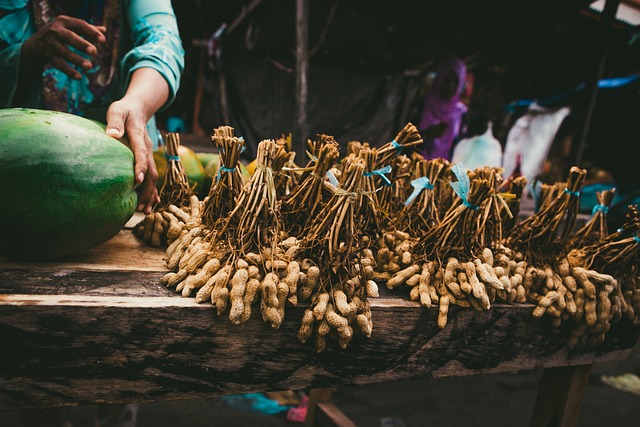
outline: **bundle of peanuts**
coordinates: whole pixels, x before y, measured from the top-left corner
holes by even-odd
[[[504,209],[516,205],[513,198],[506,198],[511,203],[502,205],[496,191],[500,181],[490,179],[490,170],[468,172],[470,180],[465,197],[452,205],[439,223],[426,231],[421,239],[413,238],[409,234],[396,230],[388,232],[376,242],[377,278],[385,280],[389,289],[409,288],[409,298],[428,308],[433,304],[439,304],[438,326],[442,328],[446,327],[449,305],[486,311],[493,304],[534,303],[533,317],[548,316],[556,328],[569,318],[575,323],[568,344],[575,347],[584,335],[589,345],[597,345],[603,341],[612,321],[617,321],[624,315],[637,322],[638,318],[632,303],[635,292],[624,295],[618,282],[613,276],[600,273],[575,256],[569,258],[565,240],[577,210],[576,197],[584,171],[572,168],[568,182],[563,184],[567,191],[561,191],[541,205],[540,211],[511,230],[508,224],[514,215],[505,215]],[[626,272],[633,265],[630,259],[621,270]],[[513,185],[523,188],[522,176]],[[479,197],[484,188],[489,190],[486,197]],[[465,179],[458,170],[456,175],[461,182]],[[509,231],[506,240],[501,234],[503,230]],[[491,232],[487,231],[486,224],[493,224]],[[595,251],[607,246],[593,245]],[[484,187],[480,180],[493,183]],[[634,283],[633,279],[626,277],[625,282]],[[593,220],[602,222],[602,217]],[[589,222],[585,227],[593,228]]]
[[[312,261],[318,270],[319,278],[317,285],[313,288],[310,301],[312,305],[304,313],[298,337],[301,342],[306,342],[313,334],[315,347],[318,353],[326,348],[326,338],[336,334],[339,346],[344,349],[351,341],[356,331],[370,338],[373,327],[369,297],[378,297],[378,285],[373,279],[374,265],[373,251],[365,246],[369,240],[356,225],[357,214],[367,208],[361,205],[370,201],[362,193],[366,167],[365,159],[351,156],[342,161],[339,185],[332,190],[333,194],[318,215],[311,222],[305,233],[303,255]],[[304,301],[301,294],[300,301]]]
[[[193,189],[189,186],[185,170],[178,155],[180,144],[179,135],[175,133],[167,134],[165,149],[165,156],[167,160],[167,167],[162,186],[159,192],[160,202],[151,213],[146,215],[144,219],[134,227],[136,234],[149,245],[157,247],[164,245],[176,238],[182,228],[182,224],[189,224],[188,228],[192,228],[199,224],[201,203],[194,194]]]
[[[245,185],[228,215],[217,220],[210,226],[204,224],[200,227],[183,229],[182,236],[167,247],[167,267],[175,271],[164,276],[161,282],[186,296],[194,294],[197,302],[210,301],[216,308],[218,315],[223,315],[229,307],[229,319],[234,324],[242,324],[250,318],[253,305],[259,301],[263,320],[270,323],[273,328],[279,328],[284,318],[285,305],[288,299],[295,300],[300,273],[299,264],[293,259],[296,251],[295,238],[280,241],[282,225],[276,204],[272,165],[272,161],[280,147],[273,140],[266,140],[259,143],[257,169],[250,181]]]
[[[438,326],[443,329],[446,325],[449,306],[454,305],[466,308],[472,308],[478,311],[489,310],[492,303],[525,303],[527,299],[523,281],[526,265],[521,253],[516,253],[503,246],[493,251],[489,248],[484,248],[476,258],[465,258],[450,256],[443,263],[427,260],[419,261],[413,252],[411,238],[404,233],[396,231],[392,233],[386,233],[380,241],[376,257],[377,265],[382,268],[373,276],[381,280],[386,280],[386,287],[391,290],[404,287],[409,288],[409,296],[412,301],[419,301],[426,309],[436,304],[439,309]]]
[[[571,319],[578,325],[573,331],[569,341],[569,346],[575,346],[583,335],[588,335],[590,345],[595,345],[604,341],[605,334],[610,328],[610,322],[621,318],[623,314],[634,316],[621,296],[618,282],[611,276],[603,274],[578,266],[572,267],[566,258],[561,260],[555,270],[548,266],[543,269],[530,266],[525,275],[525,286],[529,300],[537,303],[532,315],[539,318],[546,314],[551,318],[554,326],[558,327],[564,321]]]
[[[317,352],[324,351],[333,339],[344,350],[357,334],[370,338],[373,328],[370,299],[379,295],[378,283],[395,292],[407,292],[409,298],[427,308],[438,306],[437,326],[445,329],[451,305],[485,312],[496,304],[533,304],[532,316],[549,319],[555,328],[568,321],[571,326],[570,345],[601,343],[612,323],[626,317],[639,322],[640,294],[638,271],[638,213],[622,233],[587,240],[572,238],[584,171],[572,167],[567,182],[554,184],[533,216],[519,222],[515,219],[526,182],[523,177],[513,177],[503,183],[500,168],[484,168],[468,171],[460,164],[452,165],[444,159],[422,160],[408,151],[421,142],[415,126],[407,124],[393,141],[378,149],[352,140],[347,158],[339,159],[339,143],[326,134],[307,143],[311,159],[305,167],[296,167],[286,139],[262,141],[259,145],[256,172],[245,185],[236,168],[244,140],[234,136],[230,126],[216,129],[212,138],[219,148],[223,169],[203,202],[191,193],[163,204],[135,228],[141,238],[153,245],[166,245],[166,263],[170,271],[161,282],[200,303],[210,301],[220,316],[227,313],[232,324],[246,323],[258,306],[264,321],[277,329],[284,322],[286,306],[306,306],[297,337],[303,344],[312,338]],[[615,260],[616,270],[605,271],[607,263]]]

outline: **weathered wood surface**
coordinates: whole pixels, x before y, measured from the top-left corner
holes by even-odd
[[[64,261],[32,264],[0,260],[0,409],[111,402],[175,399],[273,390],[296,389],[346,384],[363,384],[414,378],[455,376],[582,364],[627,358],[636,343],[639,328],[626,323],[617,324],[610,332],[605,343],[595,349],[568,349],[565,344],[569,331],[563,328],[555,329],[545,320],[534,320],[531,316],[532,305],[496,306],[486,313],[452,309],[446,330],[438,330],[435,310],[428,311],[405,299],[404,295],[387,293],[372,302],[374,332],[371,338],[356,336],[346,351],[340,350],[335,342],[330,342],[326,353],[316,354],[312,344],[300,344],[295,337],[304,307],[289,308],[281,330],[273,330],[256,315],[244,326],[232,326],[226,317],[218,317],[210,304],[196,304],[194,298],[182,298],[157,283],[164,272],[161,251],[147,248],[135,241],[130,231],[124,231],[113,240],[78,257]]]

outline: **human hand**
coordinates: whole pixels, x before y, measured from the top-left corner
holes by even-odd
[[[122,141],[134,152],[134,174],[136,182],[142,185],[138,189],[139,196],[138,211],[142,211],[147,214],[151,212],[153,205],[160,201],[156,187],[158,175],[153,156],[153,145],[146,129],[148,118],[143,107],[138,100],[130,96],[125,96],[120,100],[112,103],[107,112],[107,121],[106,134]]]
[[[71,50],[70,46],[91,56],[96,55],[97,51],[96,44],[101,44],[106,41],[105,34],[106,30],[105,26],[95,26],[83,20],[61,15],[40,29],[24,42],[21,53],[25,65],[40,67],[48,63],[59,69],[70,77],[79,80],[82,76],[69,63],[89,71],[93,66],[91,62]]]

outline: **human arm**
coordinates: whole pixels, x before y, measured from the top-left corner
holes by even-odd
[[[21,53],[21,72],[19,78],[19,86],[22,79],[26,77],[40,76],[46,63],[49,63],[74,79],[80,79],[82,75],[69,64],[88,70],[92,68],[91,62],[71,50],[70,46],[93,57],[97,52],[96,45],[105,42],[105,26],[95,26],[81,19],[61,15],[41,28],[23,43]]]
[[[150,68],[154,69],[163,76],[169,86],[169,96],[165,103],[159,110],[166,108],[173,100],[178,90],[184,65],[184,52],[179,34],[177,23],[170,0],[132,0],[125,3],[128,15],[128,19],[131,29],[131,36],[134,46],[124,57],[121,64],[125,85],[130,81],[132,73],[139,68]]]
[[[117,138],[126,137],[135,156],[134,172],[137,182],[141,184],[139,210],[150,211],[153,204],[157,202],[157,193],[155,189],[157,174],[153,160],[153,144],[146,129],[146,123],[157,111],[168,106],[175,96],[184,64],[184,54],[178,32],[176,19],[169,1],[142,1],[125,1],[128,21],[131,27],[132,49],[126,53],[121,63],[126,92],[122,99],[113,103],[107,113],[107,133]]]
[[[21,69],[21,51],[24,41],[35,32],[35,26],[25,0],[24,4],[0,4],[0,108],[8,108],[14,106],[16,102],[16,90]],[[40,82],[35,78],[29,86],[33,89],[27,93],[29,99],[21,100],[26,106],[34,106],[38,100]]]
[[[104,27],[94,26],[84,21],[66,16],[60,16],[37,30],[27,3],[21,4],[15,2],[11,5],[6,5],[10,10],[0,8],[0,61],[1,69],[0,90],[1,108],[16,106],[35,107],[39,104],[43,68],[45,64],[51,64],[74,78],[79,78],[79,74],[66,61],[80,68],[90,69],[92,64],[72,50],[70,46],[91,56],[95,54],[97,45],[104,42]]]
[[[137,210],[150,213],[153,205],[159,201],[155,184],[158,176],[153,157],[153,144],[146,129],[146,124],[155,113],[159,109],[165,104],[169,96],[169,88],[167,82],[161,74],[152,68],[139,68],[133,72],[126,92],[123,98],[111,104],[107,112],[107,134],[118,139],[125,137],[135,157],[134,174],[137,183],[141,184],[139,202]]]

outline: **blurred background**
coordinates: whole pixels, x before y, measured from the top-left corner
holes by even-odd
[[[570,111],[553,136],[555,150],[549,150],[550,156],[560,157],[561,172],[548,171],[551,175],[561,173],[572,163],[606,170],[623,193],[630,193],[640,185],[632,156],[625,155],[639,139],[634,119],[640,114],[640,84],[636,78],[640,69],[640,0],[608,1],[617,18],[603,14],[605,1],[572,0],[560,2],[548,0],[533,2],[452,0],[446,2],[397,0],[393,2],[346,1],[334,0],[307,2],[307,96],[304,129],[299,128],[296,79],[296,1],[221,0],[214,2],[173,2],[186,54],[186,67],[177,101],[159,116],[162,126],[207,138],[213,128],[228,123],[255,146],[259,140],[291,133],[300,141],[320,133],[332,134],[341,143],[356,139],[378,145],[390,140],[407,121],[419,122],[423,99],[429,88],[438,60],[452,54],[464,60],[468,69],[463,99],[469,108],[463,138],[484,133],[490,120],[495,138],[505,147],[511,127],[535,102],[551,110],[568,107]],[[244,156],[251,159],[254,153],[249,150]],[[604,80],[595,94],[596,82]]]

